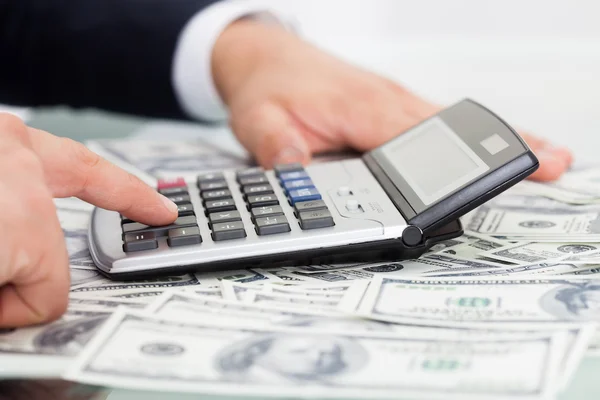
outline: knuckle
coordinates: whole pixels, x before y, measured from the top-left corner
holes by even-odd
[[[97,154],[89,150],[86,146],[79,142],[66,138],[62,138],[59,140],[63,141],[64,146],[69,150],[71,156],[76,163],[76,165],[82,166],[86,169],[93,169],[101,162],[102,158]]]
[[[24,143],[29,143],[29,135],[27,127],[22,120],[15,116],[11,114],[4,113],[0,113],[0,127],[3,132],[0,132],[4,135],[9,135]]]

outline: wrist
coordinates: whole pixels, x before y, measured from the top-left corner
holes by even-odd
[[[253,72],[259,69],[277,55],[287,39],[291,34],[282,27],[274,25],[269,25],[249,19],[241,19],[229,25],[218,38],[213,49],[211,65],[214,83],[223,101],[229,105],[234,95]]]

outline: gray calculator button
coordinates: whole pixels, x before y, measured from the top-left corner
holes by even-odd
[[[156,239],[156,234],[153,232],[139,232],[135,233],[131,233],[124,235],[124,239],[123,250],[126,252],[131,252],[148,250],[152,250],[158,248],[158,243]]]
[[[199,184],[199,188],[201,192],[208,191],[223,189],[227,189],[228,186],[226,181],[224,180],[218,180],[220,181],[207,182]]]
[[[248,203],[250,208],[265,206],[274,206],[279,204],[276,194],[263,194],[261,195],[248,196]]]
[[[269,184],[265,184],[263,185],[259,185],[247,186],[243,187],[243,192],[244,194],[249,196],[254,195],[265,194],[269,194],[274,193],[272,186]]]
[[[283,215],[283,210],[281,206],[277,205],[272,205],[274,206],[269,206],[255,207],[251,209],[251,213],[253,218],[257,218],[270,216]]]
[[[195,215],[193,205],[190,203],[184,203],[179,205],[178,206],[178,217],[185,216]]]
[[[200,244],[202,240],[199,229],[197,226],[172,229],[168,231],[168,236],[167,241],[169,246],[172,247],[186,246],[189,245]]]
[[[252,168],[247,168],[236,172],[236,179],[239,183],[241,179],[248,177],[260,175],[264,175],[264,169],[260,167],[254,167]]]
[[[166,197],[177,205],[186,203],[190,203],[191,200],[189,195],[187,194],[183,194],[179,195],[175,195],[169,196]]]
[[[158,190],[159,193],[164,195],[165,196],[181,195],[188,194],[188,190],[187,186],[183,186],[185,187],[177,187],[169,188]]]
[[[290,172],[300,171],[304,169],[303,165],[300,163],[293,163],[289,164],[280,164],[275,166],[274,169],[276,175],[278,176],[283,173]]]
[[[229,199],[214,200],[206,201],[205,206],[207,213],[219,212],[224,211],[235,210],[236,208],[235,203],[233,199],[229,198]]]
[[[264,174],[259,175],[246,177],[244,177],[239,179],[239,183],[241,186],[254,185],[264,184],[269,182],[267,178]]]
[[[123,225],[123,230],[124,234],[142,231],[154,232],[158,236],[167,236],[168,230],[174,228],[192,226],[197,224],[195,216],[184,216],[182,217],[178,217],[172,224],[163,226],[150,226],[139,223],[132,223]]]
[[[241,221],[241,217],[238,211],[232,210],[234,211],[226,211],[215,213],[209,214],[209,220],[211,224],[221,223],[228,222],[237,221]]]
[[[324,209],[322,210],[307,211],[299,213],[299,217],[301,229],[305,230],[314,229],[318,229],[322,228],[331,227],[335,225],[331,214],[328,210]]]
[[[279,216],[275,216],[260,218],[256,218],[256,230],[257,234],[261,236],[274,234],[278,234],[288,232],[291,230],[288,222],[285,216],[281,215]]]
[[[322,200],[313,200],[311,201],[299,202],[294,205],[296,212],[298,213],[306,211],[310,211],[323,209],[327,209],[327,207],[324,201]]]
[[[214,241],[219,241],[235,239],[244,238],[246,237],[246,232],[245,232],[243,223],[240,221],[236,221],[232,222],[215,224],[212,227],[212,237]]]
[[[201,194],[202,198],[205,200],[215,200],[229,198],[231,197],[231,191],[226,189],[224,190],[206,191]]]
[[[197,179],[198,186],[199,186],[204,183],[209,182],[215,181],[224,180],[224,174],[219,172],[215,172],[211,173],[205,173],[198,176]]]

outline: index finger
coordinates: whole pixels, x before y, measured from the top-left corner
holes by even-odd
[[[60,138],[43,131],[30,128],[32,146],[43,164],[47,184],[55,197],[76,197],[102,208],[119,212],[128,218],[143,223],[151,225],[165,225],[174,221],[177,217],[177,206],[171,201],[133,175],[114,165],[88,149],[82,144],[66,138]]]

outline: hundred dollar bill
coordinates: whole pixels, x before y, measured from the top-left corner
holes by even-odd
[[[104,278],[81,285],[71,289],[71,293],[86,293],[103,292],[102,296],[107,296],[108,291],[118,290],[141,289],[154,289],[179,288],[201,284],[191,273],[179,276],[163,277],[149,280],[131,281],[127,281],[123,282],[119,281],[114,281]]]
[[[574,206],[537,197],[513,196],[501,196],[496,200],[479,208],[466,227],[472,231],[508,239],[521,240],[528,238],[562,238],[563,242],[567,236],[569,241],[577,242],[600,241],[600,207]]]
[[[66,379],[97,385],[138,389],[210,394],[274,397],[363,398],[447,398],[474,399],[497,398],[531,399],[548,396],[554,392],[564,335],[543,333],[503,339],[483,339],[469,338],[449,340],[442,337],[435,339],[405,337],[396,333],[335,333],[274,327],[256,328],[240,328],[166,319],[146,314],[118,311],[104,327],[65,375]]]
[[[246,298],[246,302],[250,304],[276,304],[281,306],[307,308],[307,309],[326,310],[355,311],[363,295],[358,296],[353,296],[347,295],[340,297],[306,296],[295,294],[284,294],[262,292],[258,293],[250,293]]]
[[[71,286],[71,290],[72,290],[80,286],[84,286],[91,283],[104,280],[104,278],[95,268],[93,269],[83,268],[71,266],[70,271]]]
[[[559,278],[534,279],[472,280],[465,278],[410,279],[375,277],[370,285],[358,311],[360,315],[374,319],[396,323],[410,323],[426,325],[480,327],[484,325],[490,330],[494,325],[499,329],[530,329],[550,323],[579,321],[580,322],[600,322],[600,280],[590,280]]]
[[[196,273],[195,275],[199,282],[203,283],[206,286],[218,288],[221,287],[220,282],[224,280],[237,283],[244,284],[261,285],[269,281],[279,281],[280,279],[273,274],[263,270],[257,269],[242,269],[240,270],[233,270],[202,273]]]
[[[550,243],[531,242],[527,243],[521,243],[513,244],[480,253],[480,255],[491,258],[514,263],[525,264],[532,264],[538,262],[547,262],[552,260],[565,259],[572,255],[583,256],[598,252],[600,246],[595,245],[591,243]]]
[[[148,304],[145,301],[137,299],[128,299],[109,297],[95,297],[72,294],[69,298],[69,310],[97,311],[101,312],[110,311],[114,311],[116,308],[125,306],[136,309],[143,309]]]
[[[349,296],[354,298],[363,296],[369,281],[363,280],[357,280],[353,281],[328,284],[310,285],[291,286],[269,285],[265,285],[263,291],[273,293],[300,295],[306,296],[343,298],[345,296]]]
[[[194,180],[199,173],[209,171],[219,171],[224,169],[248,166],[249,159],[236,154],[230,153],[225,149],[218,148],[202,139],[180,141],[176,140],[152,140],[131,138],[129,139],[91,141],[87,143],[89,148],[107,159],[141,178],[151,185],[156,182],[155,178],[168,178],[183,177],[187,180]]]
[[[455,259],[469,260],[474,261],[479,261],[486,264],[490,264],[495,267],[502,267],[507,265],[514,264],[514,262],[505,262],[485,256],[481,253],[506,246],[506,241],[500,241],[489,236],[469,234],[465,234],[464,237],[471,239],[464,243],[441,251],[438,253],[450,256]]]
[[[543,263],[524,265],[507,268],[498,268],[467,272],[450,272],[433,275],[429,275],[428,278],[444,277],[456,279],[463,277],[479,278],[494,277],[509,277],[521,275],[525,275],[529,276],[534,275],[576,275],[583,274],[589,270],[589,266],[569,263],[562,261],[555,263]]]
[[[260,286],[244,284],[235,283],[227,280],[221,280],[220,283],[221,287],[221,291],[224,299],[236,301],[246,301],[247,297],[252,293],[262,292],[263,288]]]
[[[87,232],[91,214],[93,208],[89,205],[80,200],[66,199],[56,199],[55,204],[58,218],[63,232],[68,253],[70,265],[79,268],[95,269],[88,247],[88,236]]]
[[[578,171],[568,172],[564,174],[561,178],[553,182],[548,182],[543,184],[530,181],[523,182],[519,186],[525,190],[538,195],[547,197],[564,202],[574,204],[595,204],[600,203],[600,185],[597,183],[600,182],[600,168],[596,167],[589,167]]]

